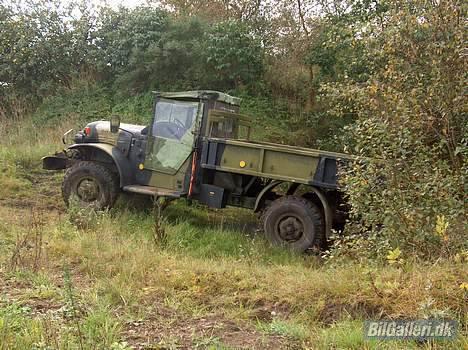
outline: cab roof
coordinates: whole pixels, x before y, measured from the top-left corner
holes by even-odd
[[[157,96],[170,99],[213,99],[233,105],[238,106],[240,105],[241,99],[224,93],[212,90],[196,90],[192,91],[170,92],[166,92],[152,91]]]

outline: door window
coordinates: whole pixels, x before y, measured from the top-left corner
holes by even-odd
[[[199,103],[195,102],[191,102],[173,101],[161,99],[156,104],[154,120],[151,132],[150,142],[145,162],[145,167],[149,169],[156,170],[168,173],[174,174],[191,154],[193,147],[194,137],[193,130],[196,123],[199,109]]]

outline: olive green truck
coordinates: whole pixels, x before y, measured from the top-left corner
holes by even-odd
[[[278,144],[250,141],[251,119],[239,113],[240,99],[215,91],[188,91],[184,92],[156,92],[151,125],[145,126],[120,123],[120,117],[111,117],[109,121],[98,121],[87,124],[84,129],[78,132],[62,152],[43,158],[43,168],[51,170],[67,169],[62,183],[62,193],[66,205],[73,198],[81,206],[91,206],[97,209],[111,208],[120,191],[138,193],[160,198],[185,198],[205,204],[213,208],[232,206],[247,208],[261,214],[263,229],[269,241],[299,251],[323,247],[333,227],[341,226],[344,221],[343,200],[337,185],[337,174],[339,165],[352,158],[348,155]],[[72,134],[72,129],[64,137],[64,144],[66,136]]]

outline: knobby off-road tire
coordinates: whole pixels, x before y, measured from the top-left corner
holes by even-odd
[[[263,228],[267,239],[273,244],[287,247],[294,251],[303,252],[311,247],[318,248],[323,247],[324,241],[323,216],[319,208],[312,202],[304,198],[296,196],[285,196],[274,201],[264,212],[262,218]]]
[[[97,162],[87,161],[79,161],[67,170],[62,185],[62,194],[64,201],[67,206],[74,202],[81,207],[89,207],[100,210],[111,208],[117,199],[119,192],[118,176],[105,166]]]

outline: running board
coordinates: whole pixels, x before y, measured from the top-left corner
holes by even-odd
[[[187,193],[181,192],[168,190],[154,187],[150,186],[136,185],[129,185],[123,187],[123,191],[129,192],[147,195],[156,196],[160,196],[174,198],[179,198],[185,195]]]

